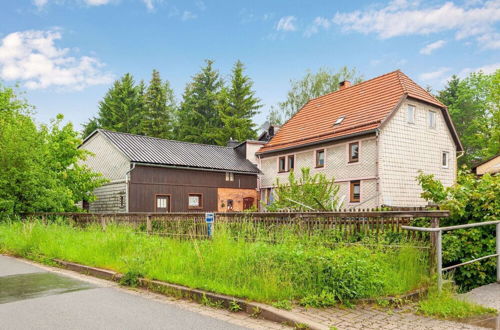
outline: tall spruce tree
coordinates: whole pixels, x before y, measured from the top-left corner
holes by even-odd
[[[219,113],[223,125],[218,136],[218,144],[224,145],[231,139],[241,141],[256,138],[255,124],[251,118],[258,113],[258,109],[261,108],[260,99],[255,96],[255,91],[252,90],[253,84],[252,80],[244,74],[244,66],[241,61],[237,61],[233,67],[229,86],[223,89],[221,96],[221,100],[219,108]]]
[[[142,110],[142,99],[140,96],[140,89],[135,85],[134,80],[131,74],[127,73],[119,80],[115,81],[114,85],[108,91],[104,98],[99,104],[99,109],[97,122],[99,127],[121,132],[134,133],[140,133],[139,123]]]
[[[162,82],[159,72],[157,70],[153,70],[150,82],[144,94],[144,101],[142,113],[140,120],[140,133],[145,135],[162,138],[172,138],[173,121],[176,108],[174,93],[168,81]]]
[[[218,71],[213,68],[213,61],[206,59],[206,64],[201,70],[186,87],[183,96],[183,100],[180,107],[175,133],[175,138],[179,140],[200,143],[213,144],[217,144],[222,122],[218,111],[221,105],[221,95],[223,87],[223,82]]]

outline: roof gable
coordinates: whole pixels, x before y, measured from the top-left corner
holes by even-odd
[[[408,97],[415,98],[442,108],[446,112],[446,107],[429,93],[400,71],[398,70],[325,95],[311,100],[284,124],[277,133],[258,153],[263,153],[292,148],[319,142],[375,131],[380,125],[398,106],[403,98]],[[333,124],[341,117],[345,117],[338,126]],[[450,131],[456,136],[450,120]],[[454,140],[459,144],[458,137]]]
[[[248,160],[240,156],[234,148],[184,142],[118,132],[111,131],[102,129],[98,129],[85,140],[97,133],[101,133],[119,150],[132,162],[146,164],[164,165],[191,168],[253,173],[259,173],[259,170]]]

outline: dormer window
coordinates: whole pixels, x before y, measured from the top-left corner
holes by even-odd
[[[335,121],[334,126],[340,125],[343,121],[345,118],[345,116],[342,116],[340,117]]]

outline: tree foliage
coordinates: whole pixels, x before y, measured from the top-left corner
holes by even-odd
[[[299,110],[311,99],[330,93],[339,89],[339,83],[345,80],[349,80],[354,84],[361,82],[362,78],[355,69],[350,69],[345,66],[336,71],[330,68],[321,68],[315,73],[308,71],[302,79],[298,80],[290,80],[291,87],[287,94],[286,100],[277,104],[276,108],[272,107],[268,120],[271,124],[282,124]]]
[[[222,101],[219,108],[220,108],[219,114],[221,118],[222,125],[218,139],[218,144],[225,145],[231,139],[239,141],[243,141],[256,138],[255,124],[253,118],[261,107],[260,99],[255,96],[255,91],[253,91],[253,83],[251,79],[244,74],[244,66],[241,61],[237,61],[232,70],[232,74],[230,78],[230,85],[222,90],[221,97]]]
[[[326,178],[325,173],[317,173],[311,176],[310,169],[305,167],[301,169],[301,176],[298,180],[295,176],[294,171],[290,172],[287,183],[280,183],[278,178],[276,182],[275,196],[274,201],[266,208],[270,211],[331,211],[339,209],[341,205],[337,196],[340,187],[334,183],[334,177],[330,180]]]
[[[440,181],[434,179],[433,175],[426,175],[422,173],[417,178],[423,189],[422,197],[429,201],[438,204],[441,209],[450,210],[451,217],[441,220],[441,226],[457,225],[462,224],[496,220],[500,219],[500,175],[493,176],[489,174],[478,177],[465,170],[459,172],[457,183],[450,187],[444,187]],[[452,231],[443,234],[443,255],[445,266],[465,262],[478,257],[494,253],[495,247],[495,225]],[[474,287],[493,282],[495,278],[495,259],[489,259],[460,267],[454,272],[454,280],[464,289],[470,289]]]
[[[488,158],[496,154],[500,151],[500,70],[497,70],[495,74],[487,75],[481,72],[469,74],[465,79],[461,79],[456,76],[452,77],[445,88],[438,93],[438,97],[448,108],[455,126],[465,150],[464,156],[459,159],[459,165],[465,164],[471,166],[478,161]]]
[[[77,148],[81,142],[71,123],[62,126],[62,114],[49,124],[38,128],[31,117],[30,106],[23,100],[16,97],[15,92],[11,89],[0,86],[0,213],[6,214],[41,211],[69,211],[76,210],[75,203],[84,199],[93,200],[92,191],[104,182],[99,175],[82,166],[78,162],[86,157],[87,153]]]
[[[114,83],[99,104],[99,111],[97,117],[91,119],[84,125],[83,136],[85,137],[98,128],[103,128],[116,131],[150,136],[164,138],[171,138],[176,109],[176,104],[173,90],[171,89],[168,81],[162,81],[158,71],[153,70],[151,80],[148,86],[142,81],[138,84],[136,84],[132,75],[128,73]]]

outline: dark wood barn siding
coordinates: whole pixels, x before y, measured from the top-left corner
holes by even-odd
[[[171,209],[172,212],[182,212],[193,211],[188,208],[188,195],[191,193],[203,194],[203,208],[195,211],[217,211],[217,188],[238,188],[255,189],[257,185],[257,175],[234,174],[234,181],[225,181],[225,172],[217,172],[194,170],[187,170],[159,167],[141,166],[137,166],[131,173],[129,192],[129,212],[155,212],[155,195],[160,194],[165,194],[170,195]]]

